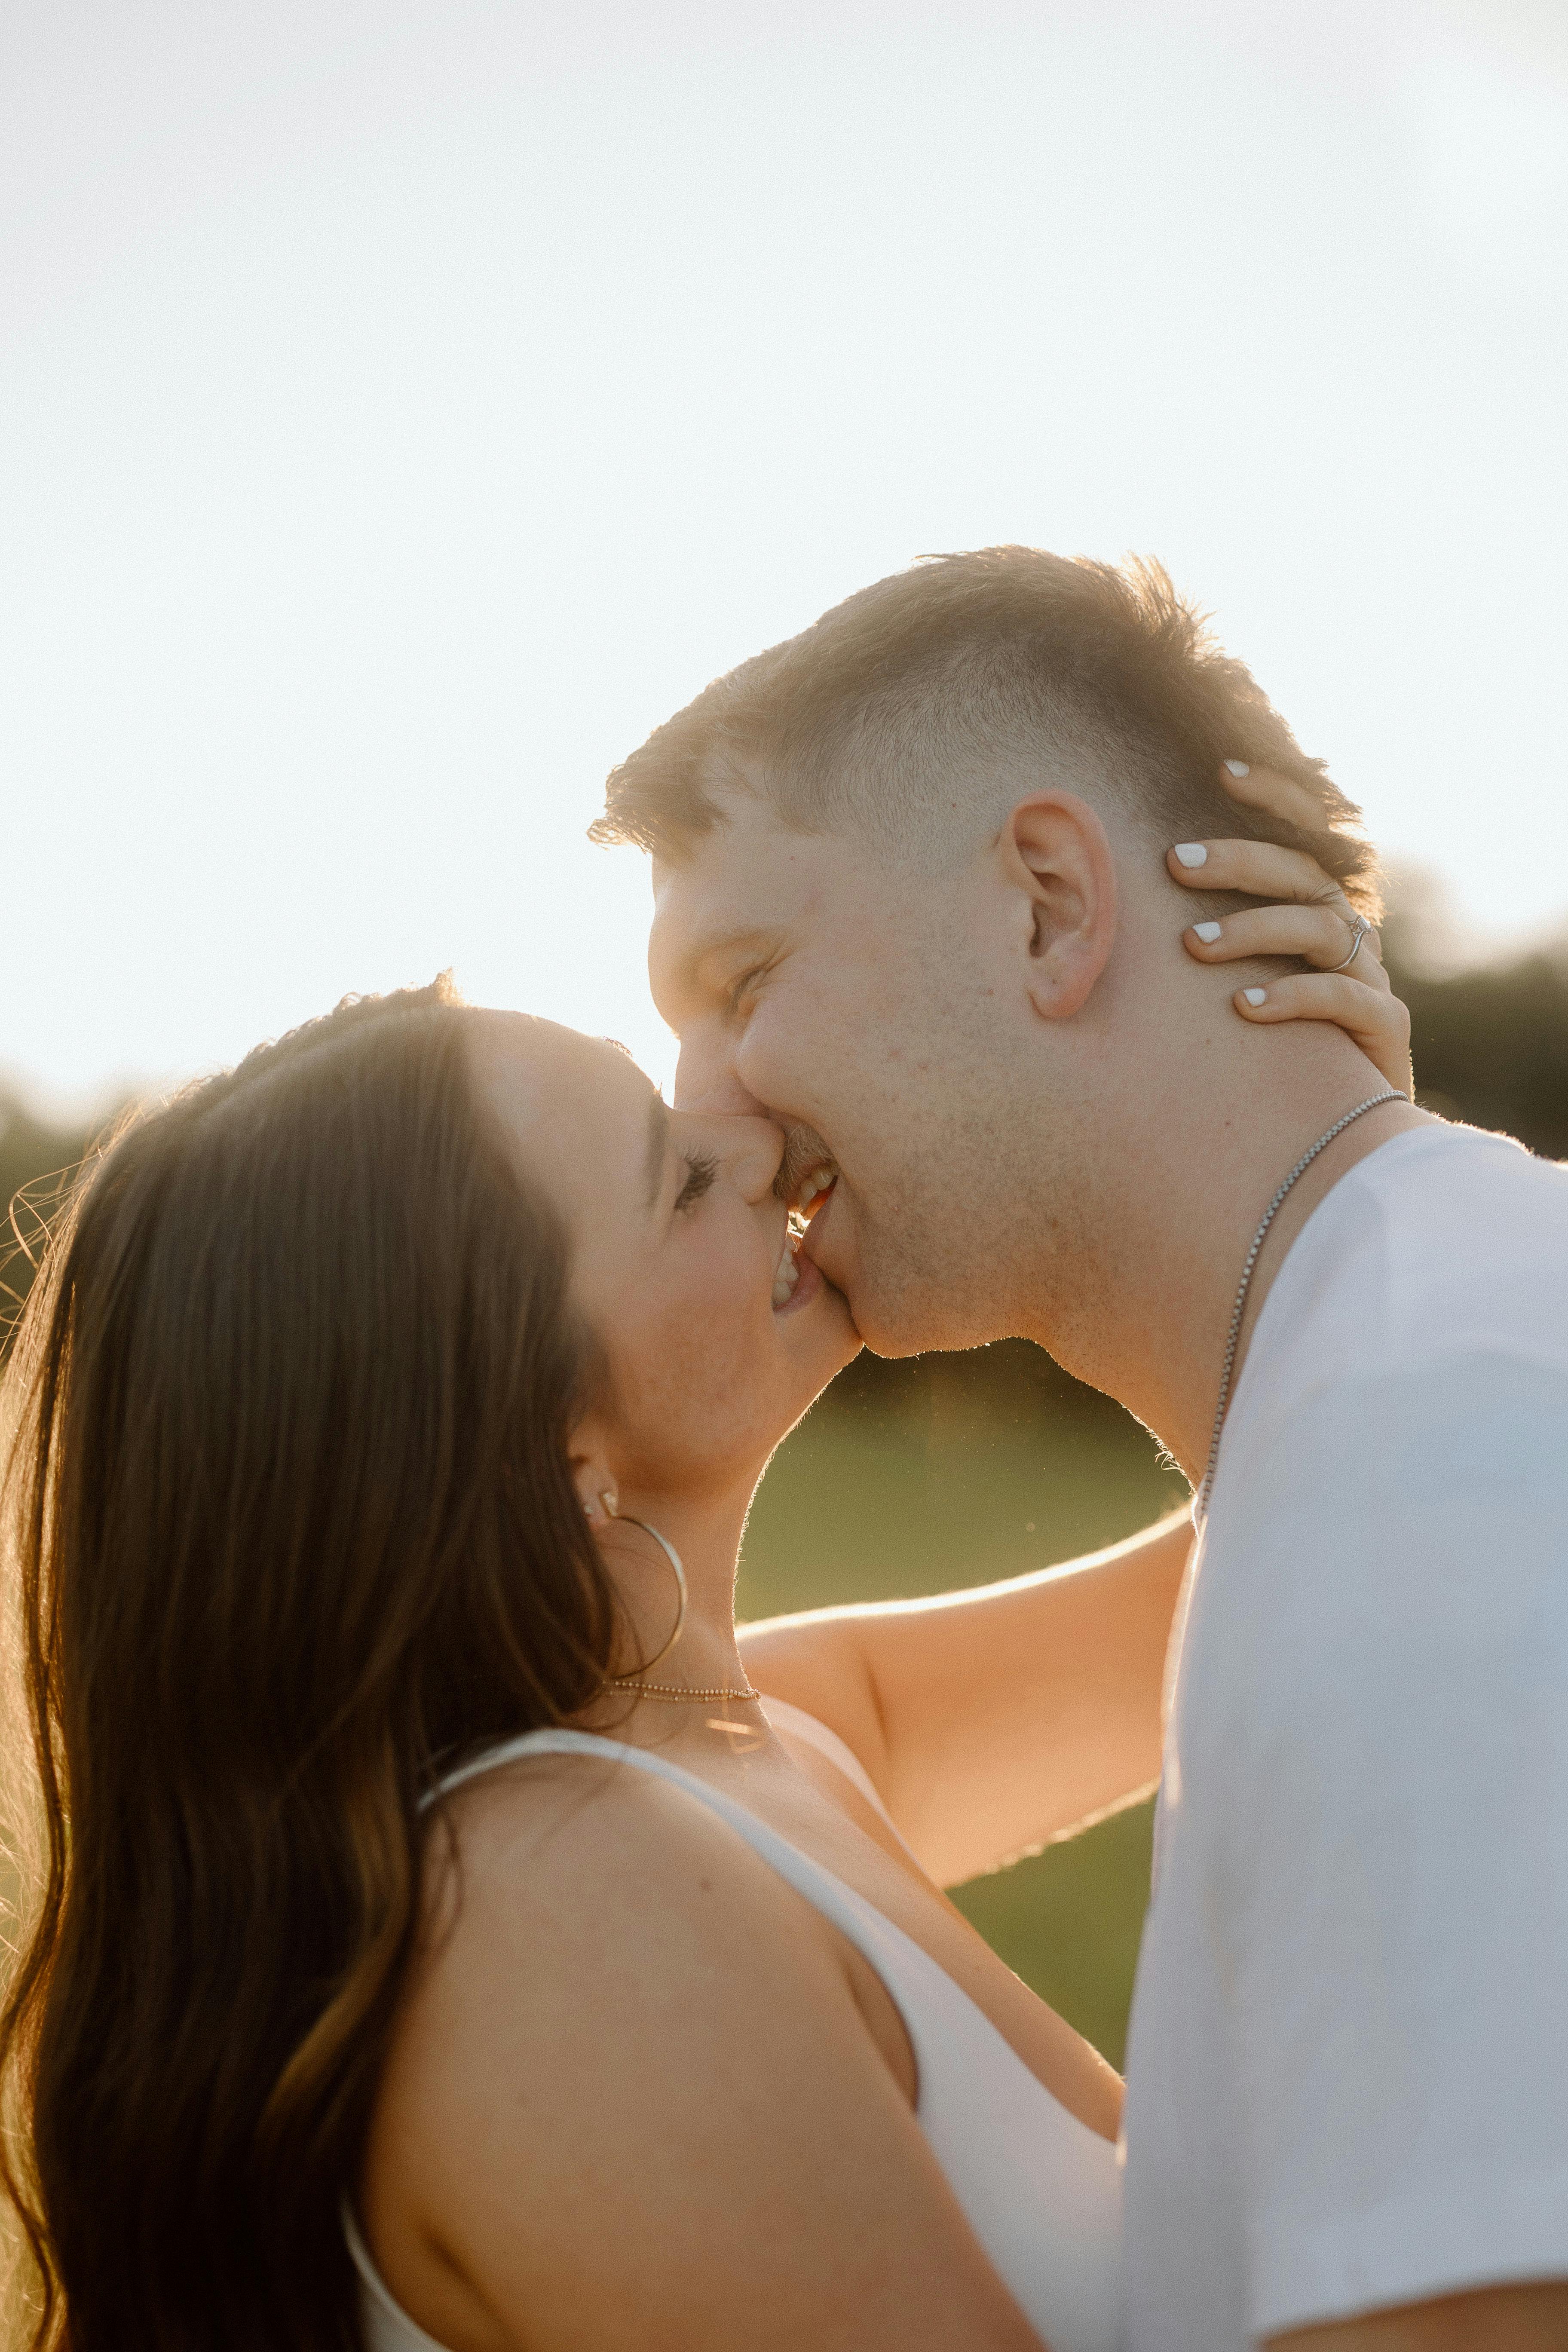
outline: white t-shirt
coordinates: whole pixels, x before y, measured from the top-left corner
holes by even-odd
[[[1407,1132],[1368,1155],[1324,1198],[1298,1236],[1261,1311],[1228,1420],[1181,1634],[1156,1841],[1155,1885],[1134,1998],[1125,2129],[1130,2352],[1232,2352],[1291,2327],[1504,2281],[1568,2275],[1568,1173],[1498,1138],[1447,1126]]]

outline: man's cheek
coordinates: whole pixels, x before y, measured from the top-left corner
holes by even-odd
[[[774,1040],[757,1033],[755,1023],[734,1051],[733,1065],[737,1081],[749,1097],[770,1110],[793,1111],[796,1076],[785,1039]]]
[[[742,1084],[758,1102],[810,1121],[813,1105],[824,1100],[842,1077],[845,1041],[826,1028],[810,1003],[777,998],[755,1013],[735,1051],[735,1066]]]

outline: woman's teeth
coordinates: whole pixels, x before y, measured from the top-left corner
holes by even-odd
[[[813,1171],[806,1178],[799,1190],[795,1205],[796,1213],[805,1218],[809,1218],[817,1201],[831,1190],[837,1180],[837,1171],[833,1163],[826,1163]]]
[[[800,1278],[800,1269],[792,1237],[787,1237],[778,1267],[774,1276],[772,1289],[772,1305],[776,1309],[786,1305],[795,1290]]]
[[[802,1276],[797,1251],[809,1223],[837,1182],[837,1167],[830,1161],[823,1163],[810,1172],[801,1186],[789,1213],[790,1226],[773,1284],[772,1303],[775,1310],[788,1304]]]

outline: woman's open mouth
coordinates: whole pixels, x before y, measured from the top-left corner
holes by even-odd
[[[814,1262],[801,1252],[797,1236],[793,1232],[788,1234],[773,1282],[772,1295],[773,1311],[777,1315],[792,1312],[805,1306],[825,1287],[825,1278]]]
[[[824,1278],[814,1262],[804,1254],[801,1244],[811,1220],[826,1206],[837,1180],[837,1165],[826,1160],[810,1171],[799,1186],[789,1210],[788,1227],[773,1285],[772,1302],[775,1313],[803,1305],[824,1286]]]

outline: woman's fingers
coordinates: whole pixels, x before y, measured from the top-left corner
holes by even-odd
[[[1188,887],[1215,892],[1236,892],[1258,898],[1331,908],[1353,919],[1353,911],[1340,887],[1307,853],[1261,841],[1230,839],[1177,844],[1167,854],[1167,866],[1172,877]]]
[[[1410,1021],[1407,1007],[1393,994],[1379,966],[1382,987],[1370,985],[1348,974],[1310,973],[1289,976],[1237,991],[1232,1001],[1237,1012],[1251,1023],[1265,1024],[1306,1019],[1327,1021],[1345,1030],[1390,1083],[1406,1096],[1413,1096],[1414,1086],[1409,1050]]]
[[[1220,781],[1226,791],[1235,800],[1311,832],[1321,832],[1325,822],[1323,804],[1308,788],[1268,766],[1226,760],[1221,765]]]
[[[1385,991],[1391,986],[1381,962],[1379,934],[1372,929],[1358,932],[1354,919],[1330,907],[1294,904],[1247,909],[1191,926],[1183,936],[1189,953],[1199,961],[1215,963],[1254,957],[1303,956],[1324,972],[1344,968],[1358,981]],[[1353,945],[1354,958],[1346,964]]]
[[[1307,1019],[1331,1023],[1345,1031],[1394,1087],[1411,1095],[1410,1017],[1382,967],[1379,934],[1365,928],[1340,885],[1307,853],[1266,842],[1234,839],[1179,843],[1167,853],[1167,870],[1184,887],[1280,902],[1245,909],[1192,925],[1184,934],[1185,948],[1196,960],[1217,964],[1253,958],[1297,957],[1319,968],[1238,990],[1232,1001],[1241,1016],[1258,1024]],[[1309,831],[1322,832],[1324,809],[1310,790],[1273,769],[1226,760],[1221,769],[1221,782],[1235,800]]]

